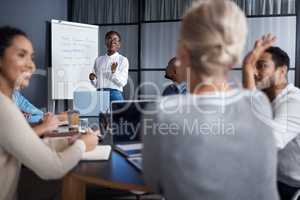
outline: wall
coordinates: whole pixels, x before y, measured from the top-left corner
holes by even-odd
[[[47,81],[47,68],[50,64],[50,26],[46,23],[52,19],[56,19],[67,20],[68,14],[68,0],[28,0],[24,1],[16,0],[0,0],[0,26],[8,25],[20,28],[26,32],[32,41],[35,51],[35,61],[37,68],[37,70],[32,79],[29,87],[22,91],[25,96],[35,105],[41,108],[47,108],[48,90]]]

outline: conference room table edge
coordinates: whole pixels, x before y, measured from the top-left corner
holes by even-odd
[[[146,193],[151,192],[150,188],[145,185],[139,184],[135,184],[123,182],[110,181],[100,177],[95,177],[87,175],[81,174],[73,170],[63,177],[62,190],[62,200],[85,200],[86,198],[86,188],[88,184],[90,184],[104,188],[117,189],[117,190],[134,191],[144,192]],[[112,151],[112,153],[117,153],[113,151]]]

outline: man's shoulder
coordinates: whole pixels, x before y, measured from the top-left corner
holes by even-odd
[[[300,89],[292,84],[289,84],[285,90],[286,90],[282,95],[278,96],[279,97],[275,99],[275,104],[281,104],[285,102],[286,103],[295,103],[300,105]]]
[[[275,100],[272,103],[273,111],[275,115],[276,116],[280,114],[281,113],[285,114],[288,113],[293,114],[291,113],[298,115],[298,112],[300,115],[300,89],[291,84],[289,84],[284,93],[277,96]]]
[[[299,98],[300,101],[300,90],[300,89],[292,84],[289,84],[288,86],[288,90],[287,95],[291,96],[289,95],[291,95]]]
[[[20,96],[21,94],[19,90],[14,90],[12,94],[14,96]]]
[[[163,90],[162,96],[163,94],[163,96],[172,95],[179,94],[179,90],[177,86],[173,83],[169,85]]]
[[[22,93],[18,90],[16,90],[12,93],[12,97],[13,101],[16,101],[14,102],[18,104],[19,102],[20,101],[26,98],[21,94]]]

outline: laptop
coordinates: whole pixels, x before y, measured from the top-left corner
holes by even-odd
[[[107,91],[74,91],[73,102],[74,111],[75,110],[79,111],[81,117],[98,117],[100,112],[106,112],[110,105],[110,101],[109,92]]]
[[[143,123],[142,121],[143,115],[147,108],[150,104],[154,104],[156,102],[153,100],[127,100],[125,101],[113,101],[111,104],[111,122],[110,124],[113,142],[114,149],[127,158],[128,161],[141,171],[142,167],[142,150],[143,146],[142,141],[142,131]]]

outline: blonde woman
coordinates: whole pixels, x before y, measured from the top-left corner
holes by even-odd
[[[243,13],[236,4],[229,0],[199,0],[189,9],[183,17],[177,52],[178,64],[184,69],[190,78],[187,80],[190,94],[183,96],[175,96],[162,98],[154,109],[156,114],[146,113],[144,120],[144,171],[146,181],[153,190],[160,193],[168,199],[175,200],[180,200],[184,199],[193,200],[205,199],[210,200],[277,200],[278,196],[276,188],[276,150],[271,129],[261,119],[259,113],[264,113],[266,117],[271,118],[271,109],[267,99],[262,93],[246,91],[232,86],[227,79],[227,75],[230,69],[238,63],[244,46],[247,32],[246,19]]]
[[[19,88],[19,86],[30,80],[30,72],[36,68],[32,58],[34,54],[32,45],[26,34],[22,31],[18,29],[9,27],[0,27],[0,117],[0,128],[1,126],[0,136],[0,200],[9,200],[16,199],[16,193],[21,163],[32,170],[40,177],[46,179],[57,179],[62,177],[78,163],[83,153],[91,150],[95,147],[98,141],[97,136],[91,133],[83,136],[68,148],[61,152],[56,152],[47,147],[31,128],[22,114],[12,100],[12,94],[15,88]]]

